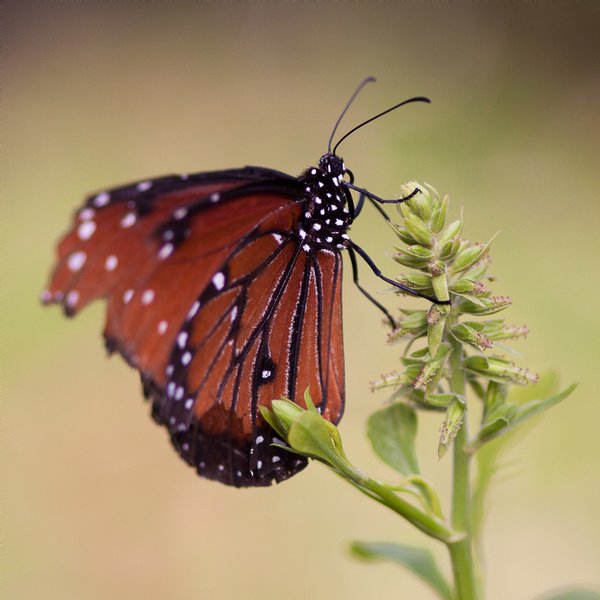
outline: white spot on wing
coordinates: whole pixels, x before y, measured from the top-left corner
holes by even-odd
[[[105,206],[109,203],[110,199],[110,195],[106,192],[100,192],[93,200],[93,204],[97,207],[101,207]]]
[[[116,255],[110,255],[106,258],[105,265],[105,269],[108,271],[113,271],[118,265],[118,259]]]
[[[79,216],[82,221],[88,221],[94,218],[96,213],[94,209],[87,207],[80,211]]]
[[[134,225],[137,219],[136,213],[132,212],[127,212],[123,217],[120,222],[121,226],[124,228],[128,228]]]
[[[160,335],[163,335],[166,331],[168,327],[168,322],[164,320],[162,321],[160,321],[157,328]]]
[[[188,351],[187,351],[182,355],[181,360],[182,365],[186,366],[191,362],[192,356],[190,352]]]
[[[86,253],[82,251],[76,251],[71,254],[68,259],[67,263],[69,270],[74,272],[78,271],[82,268],[86,261],[87,257]]]
[[[217,193],[213,193],[212,195],[211,193],[210,200],[212,202],[218,202],[220,198],[220,195]]]
[[[278,243],[276,244],[281,244],[283,239],[281,235],[277,233],[273,233],[272,235],[275,240]]]
[[[96,229],[96,224],[93,220],[85,221],[79,225],[77,232],[78,237],[82,240],[85,241],[91,238],[94,233]]]
[[[148,190],[152,187],[153,183],[152,181],[148,180],[147,181],[141,182],[136,185],[136,189],[141,192],[143,192]]]
[[[176,220],[180,220],[184,218],[188,213],[188,209],[184,207],[180,207],[174,211],[173,216]]]
[[[158,256],[160,260],[164,260],[170,256],[174,249],[174,245],[170,242],[165,244],[159,249]]]
[[[67,295],[65,300],[67,305],[67,306],[72,307],[76,305],[79,299],[79,292],[76,290],[71,290]]]
[[[126,304],[131,300],[134,295],[134,290],[130,289],[129,289],[125,291],[123,295],[123,302]]]
[[[177,343],[179,347],[179,348],[183,349],[185,347],[188,337],[188,333],[184,331],[183,331],[178,334],[177,339]]]
[[[214,285],[217,290],[221,290],[224,288],[225,284],[225,276],[222,272],[218,272],[213,276],[212,281]]]
[[[154,300],[155,294],[153,290],[152,289],[148,289],[143,292],[141,300],[142,304],[147,305],[149,305]]]
[[[189,320],[193,318],[197,312],[200,306],[200,302],[196,300],[190,309],[187,315],[187,320]]]

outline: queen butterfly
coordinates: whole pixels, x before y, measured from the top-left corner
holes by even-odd
[[[374,202],[389,202],[353,185],[354,178],[335,151],[343,139],[359,127],[408,102],[429,100],[420,97],[405,101],[354,128],[331,149],[332,138],[343,115],[368,78],[357,88],[337,122],[327,151],[318,164],[297,178],[271,169],[252,167],[150,179],[94,194],[75,214],[72,228],[58,244],[58,261],[41,301],[61,304],[67,316],[73,316],[98,297],[108,300],[104,337],[109,354],[116,351],[141,374],[144,394],[151,401],[153,418],[168,429],[174,448],[202,476],[235,486],[266,486],[292,476],[306,465],[305,459],[273,445],[274,433],[262,420],[258,408],[283,395],[303,406],[303,393],[308,387],[322,416],[337,424],[344,408],[344,369],[342,335],[342,250],[349,249],[357,285],[355,252],[362,256],[379,276],[410,294],[421,295],[383,276],[367,255],[348,237],[348,229],[362,207],[365,197]],[[355,207],[351,190],[362,192]]]

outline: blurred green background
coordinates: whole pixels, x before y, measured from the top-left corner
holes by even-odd
[[[373,74],[380,81],[363,92],[342,126],[341,131],[411,95],[430,95],[434,104],[408,106],[356,134],[344,144],[342,154],[360,184],[385,197],[409,179],[425,180],[451,196],[453,215],[464,209],[468,239],[483,241],[499,230],[492,254],[498,292],[514,297],[507,321],[531,326],[531,336],[517,345],[526,355],[522,362],[539,371],[555,365],[563,383],[581,382],[575,394],[512,447],[492,494],[485,546],[490,599],[524,599],[571,582],[600,584],[599,303],[600,12],[597,3],[314,3],[9,3],[4,14],[2,253],[3,471],[3,598],[162,599],[433,598],[432,594],[406,572],[385,564],[366,566],[347,557],[347,542],[352,539],[430,542],[317,465],[278,487],[264,490],[234,490],[197,478],[172,451],[164,433],[150,421],[135,374],[118,359],[106,360],[100,337],[104,309],[99,304],[68,323],[57,310],[40,309],[38,298],[54,255],[53,245],[86,192],[149,176],[258,164],[297,174],[320,158],[339,112],[361,78]],[[368,381],[397,367],[400,347],[387,348],[379,314],[346,279],[344,300],[348,406],[341,428],[350,458],[373,473],[393,477],[371,454],[364,436],[365,420],[386,398],[369,392]],[[368,206],[351,233],[389,275],[398,271],[388,255],[395,239]],[[422,420],[419,444],[422,468],[447,494],[449,461],[436,461],[437,416]],[[363,282],[391,307],[399,304],[364,268]],[[445,568],[446,555],[435,549]]]

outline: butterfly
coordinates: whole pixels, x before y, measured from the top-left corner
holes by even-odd
[[[58,245],[58,258],[41,302],[62,305],[67,316],[74,316],[93,300],[104,299],[107,305],[104,339],[109,353],[117,352],[140,373],[145,397],[151,402],[153,419],[167,429],[177,453],[203,477],[238,487],[265,486],[285,480],[306,466],[306,458],[285,451],[258,411],[282,395],[303,406],[303,394],[307,388],[322,416],[337,425],[344,410],[344,364],[342,330],[342,251],[349,251],[358,288],[393,320],[385,308],[357,283],[356,256],[361,256],[379,277],[410,295],[422,295],[382,275],[368,255],[350,239],[348,231],[367,198],[385,214],[379,205],[400,200],[384,200],[354,185],[354,177],[335,150],[346,137],[360,127],[406,103],[430,100],[420,97],[405,101],[353,128],[330,149],[341,118],[369,78],[356,89],[334,127],[327,151],[317,164],[296,177],[269,168],[251,167],[163,177],[141,181],[93,194],[75,214],[71,228]],[[352,192],[361,193],[355,205]]]

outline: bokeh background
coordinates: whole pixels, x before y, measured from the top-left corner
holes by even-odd
[[[57,309],[41,309],[37,300],[53,258],[53,245],[86,192],[156,175],[258,164],[298,174],[323,154],[331,127],[355,85],[368,74],[380,80],[363,92],[343,124],[341,131],[410,95],[429,95],[434,104],[408,106],[354,135],[341,152],[360,184],[385,197],[409,179],[425,180],[451,195],[453,215],[464,209],[467,238],[483,241],[500,230],[493,252],[497,292],[512,295],[515,304],[505,315],[510,322],[530,325],[531,337],[518,345],[533,370],[559,369],[562,383],[581,382],[576,393],[512,446],[492,493],[485,543],[489,599],[525,599],[568,583],[600,584],[599,297],[600,15],[596,3],[115,3],[7,3],[4,14],[2,221],[2,378],[3,598],[89,599],[128,598],[165,599],[433,598],[432,593],[405,571],[388,564],[364,565],[349,558],[346,543],[355,538],[433,544],[316,464],[286,483],[267,490],[234,490],[200,479],[178,459],[142,401],[137,376],[118,359],[106,360],[100,337],[104,308],[98,304],[68,323]],[[347,352],[347,412],[341,427],[348,453],[356,463],[385,478],[393,474],[372,456],[364,435],[366,417],[386,400],[369,392],[368,381],[398,366],[399,347],[387,348],[379,313],[346,280],[344,329]],[[394,240],[380,219],[367,207],[351,234],[389,274],[397,272],[389,256]],[[422,420],[419,447],[423,470],[447,495],[449,462],[435,459],[438,417]],[[399,302],[364,270],[364,283],[391,307]],[[445,569],[447,556],[435,549]]]

